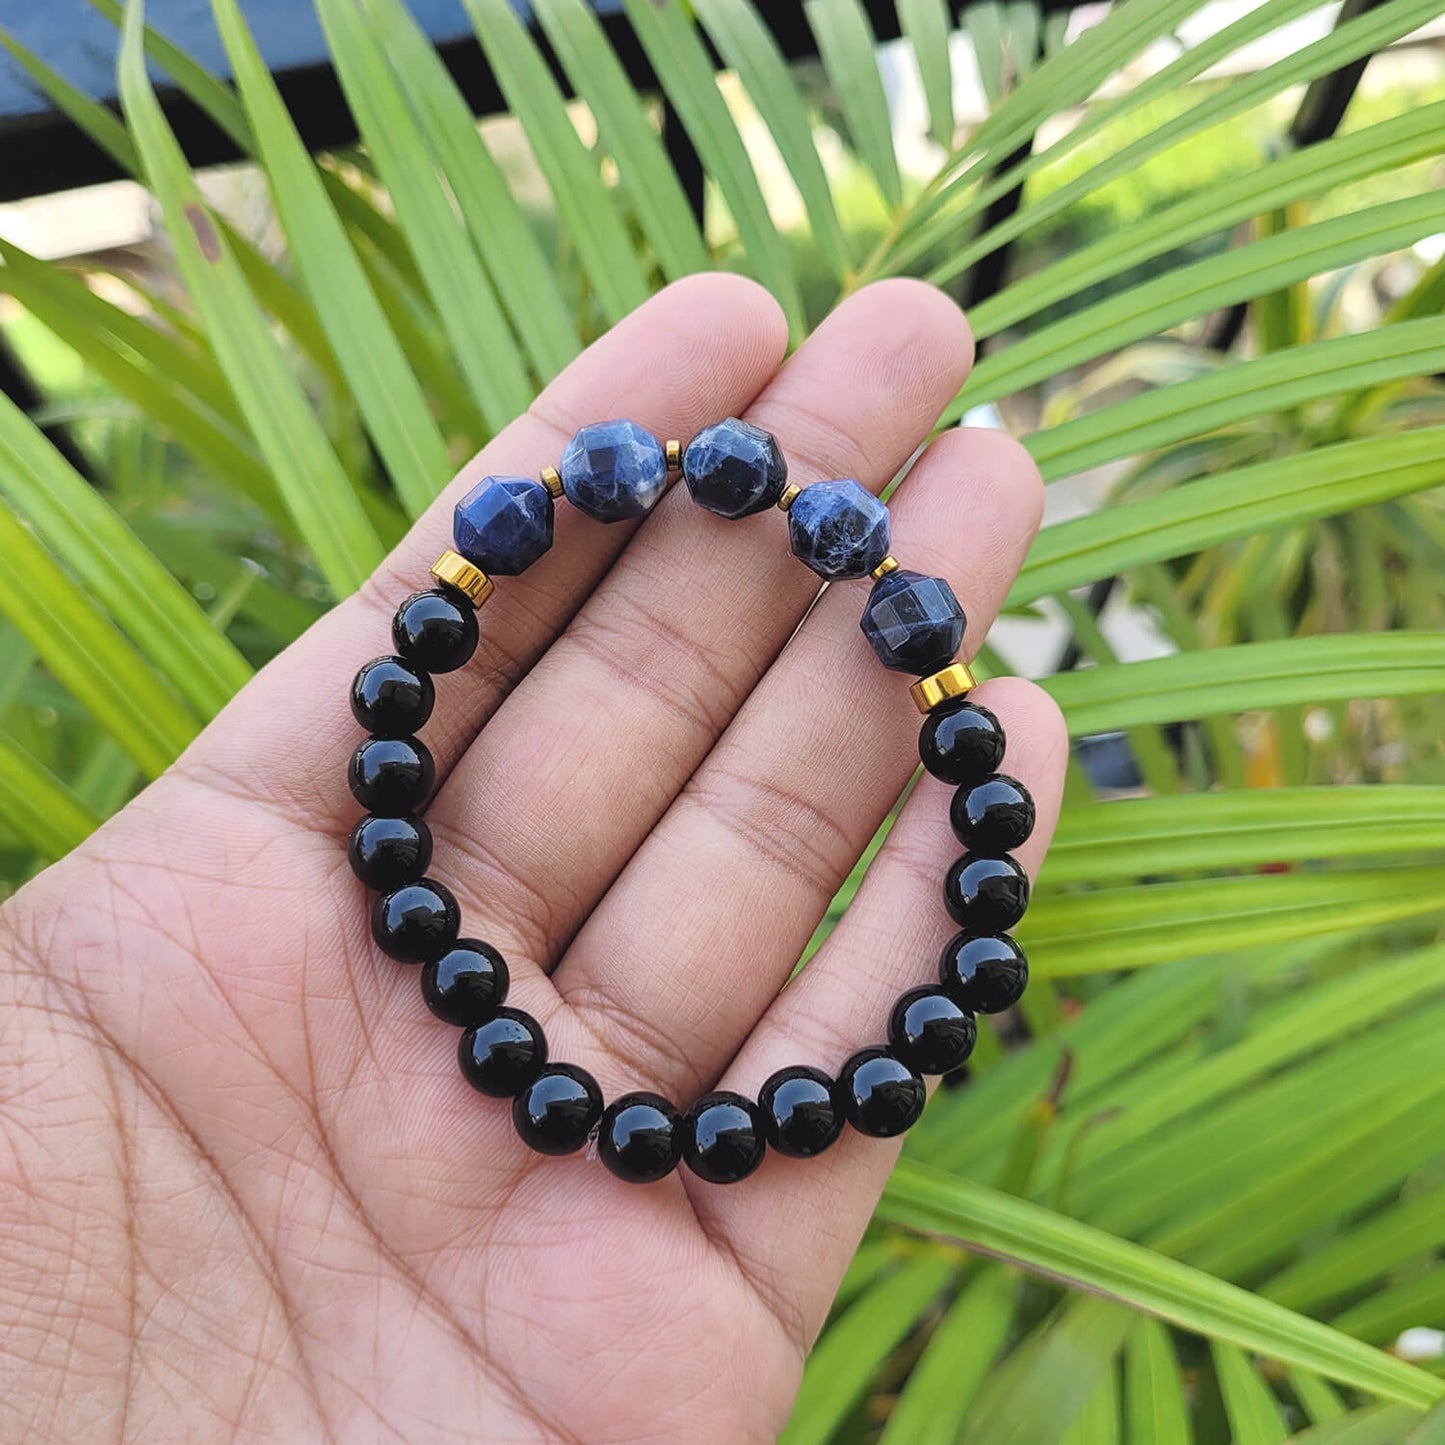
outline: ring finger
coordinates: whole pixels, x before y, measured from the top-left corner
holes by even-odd
[[[628,1059],[637,1071],[628,1087],[655,1087],[686,1102],[713,1083],[785,981],[832,897],[900,794],[915,766],[918,719],[903,677],[880,666],[857,629],[865,586],[832,586],[578,937],[552,981],[611,1055]],[[931,445],[892,498],[895,550],[907,566],[948,579],[969,616],[964,652],[972,655],[1008,591],[1038,524],[1043,494],[1036,469],[1022,446],[997,431],[949,431]]]

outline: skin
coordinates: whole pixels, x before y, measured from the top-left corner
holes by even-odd
[[[389,617],[449,539],[451,505],[482,474],[535,475],[582,422],[620,415],[684,440],[718,416],[742,415],[778,435],[796,482],[851,475],[877,490],[906,463],[967,375],[973,350],[964,317],[933,288],[886,281],[850,298],[786,364],[783,316],[750,281],[713,274],[674,284],[601,339],[463,471],[372,580],[266,668],[167,773],[74,853],[33,880],[0,913],[0,1438],[761,1442],[785,1424],[805,1357],[898,1150],[851,1133],[813,1162],[772,1157],[744,1184],[720,1189],[681,1173],[647,1189],[622,1184],[583,1156],[536,1158],[514,1138],[507,1107],[471,1092],[454,1065],[455,1033],[423,1009],[415,971],[378,953],[343,848],[357,810],[343,778],[359,733],[343,701],[355,667],[389,648]],[[467,668],[442,678],[426,737],[438,760],[433,873],[458,894],[466,933],[489,938],[510,960],[513,1003],[543,1021],[554,1056],[591,1069],[609,1098],[643,1087],[685,1103],[715,1085],[751,1093],[785,1062],[837,1069],[853,1049],[880,1038],[895,993],[928,977],[950,929],[938,891],[957,846],[947,826],[948,788],[926,776],[914,790],[847,916],[796,983],[781,989],[821,915],[915,768],[918,719],[902,676],[881,670],[858,632],[860,583],[825,590],[790,556],[777,514],[724,524],[676,488],[643,525],[602,526],[559,506],[556,545],[523,579],[504,579],[482,613],[482,645]],[[892,499],[894,550],[911,568],[948,577],[970,617],[967,651],[984,636],[1038,527],[1042,487],[1026,452],[1003,434],[960,429],[935,440]],[[1006,767],[1033,790],[1040,823],[1019,857],[1035,873],[1056,819],[1067,743],[1055,706],[1030,683],[998,679],[977,691],[1009,732]]]

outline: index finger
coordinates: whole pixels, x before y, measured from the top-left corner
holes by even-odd
[[[626,416],[659,436],[686,438],[715,416],[741,413],[776,371],[786,351],[787,324],[776,301],[759,285],[737,275],[710,273],[685,278],[667,287],[595,342],[545,389],[527,412],[508,426],[460,471],[358,593],[343,601],[272,662],[234,700],[177,763],[176,772],[232,794],[281,802],[298,822],[331,827],[354,811],[342,763],[359,738],[345,701],[351,677],[366,660],[391,652],[390,617],[409,593],[433,585],[429,565],[451,544],[451,512],[460,497],[485,474],[536,476],[542,466],[555,462],[574,431],[588,422]],[[638,524],[600,525],[567,506],[557,510],[554,547],[528,571],[526,588],[498,588],[487,603],[481,641],[466,668],[437,679],[437,702],[425,736],[441,778],[609,568]]]

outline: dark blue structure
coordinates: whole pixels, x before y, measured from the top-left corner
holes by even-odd
[[[83,0],[0,0],[0,22],[17,40],[94,98],[113,96],[117,32],[112,24]],[[310,4],[294,0],[243,0],[242,7],[250,28],[273,71],[283,72],[320,63],[325,53],[320,25]],[[146,0],[146,21],[215,73],[228,74],[225,53],[212,23],[209,0]],[[458,41],[471,33],[460,0],[408,0],[411,12],[437,42]],[[19,67],[6,55],[0,55],[0,117],[4,121],[49,109]],[[616,4],[603,0],[599,8],[616,8]]]
[[[53,110],[19,66],[0,52],[0,201],[116,178],[114,164]],[[305,140],[316,150],[348,144],[356,133],[326,55],[322,32],[310,0],[241,0],[245,16]],[[85,0],[0,0],[0,25],[62,75],[97,100],[113,100],[118,31]],[[460,0],[406,0],[410,10],[427,31],[475,112],[484,115],[504,108],[502,98],[477,45]],[[225,55],[212,22],[209,0],[147,0],[147,23],[218,74],[229,75]],[[165,87],[165,76],[155,76],[171,124],[193,164],[202,165],[236,159],[235,149],[193,105]],[[766,0],[758,9],[787,56],[794,58],[816,52],[801,0]],[[629,74],[641,89],[654,88],[651,68],[622,16],[622,0],[591,0]],[[892,0],[864,0],[877,35],[884,40],[898,36],[898,21]],[[701,195],[687,173],[690,148],[678,137],[682,151],[673,155],[689,191]],[[1045,9],[1068,8],[1079,0],[1043,0]],[[511,0],[521,15],[530,15],[528,0]],[[956,11],[966,1],[950,0]]]

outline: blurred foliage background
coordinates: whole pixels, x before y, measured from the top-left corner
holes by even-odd
[[[0,872],[9,888],[76,843],[170,761],[252,672],[361,579],[451,473],[593,337],[667,279],[708,266],[748,270],[776,293],[799,340],[841,294],[883,274],[920,274],[969,302],[983,359],[944,420],[1003,424],[1023,435],[1051,485],[1049,518],[981,662],[1043,677],[1077,739],[1064,821],[1022,934],[1035,982],[1017,1014],[989,1021],[966,1077],[947,1080],[909,1145],[807,1370],[789,1442],[1445,1441],[1444,761],[1445,553],[1445,79],[1436,0],[1320,7],[1303,0],[1129,0],[1066,18],[1011,0],[969,6],[961,34],[943,0],[897,0],[901,39],[880,49],[859,0],[807,0],[819,59],[789,65],[750,0],[626,0],[626,18],[661,83],[639,94],[582,0],[534,0],[540,38],[501,0],[465,2],[512,113],[478,125],[400,0],[315,0],[361,143],[312,160],[295,132],[234,0],[211,0],[235,80],[222,83],[113,0],[92,0],[121,30],[118,110],[97,106],[7,35],[0,43],[152,198],[154,241],[57,263],[0,240],[0,326],[45,393],[35,410],[0,400]],[[225,129],[253,165],[196,178],[158,106],[145,58]],[[1369,61],[1339,126],[1298,123],[1331,75]],[[659,133],[664,102],[707,176],[699,217]]]

